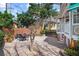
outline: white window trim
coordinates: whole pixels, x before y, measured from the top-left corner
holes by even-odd
[[[79,25],[79,23],[75,23],[75,24],[73,22],[73,26],[74,25]]]

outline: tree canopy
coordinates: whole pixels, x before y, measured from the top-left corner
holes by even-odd
[[[31,3],[28,11],[29,12],[33,15],[36,14],[37,15],[41,18],[46,18],[50,16],[56,16],[57,15],[57,11],[54,9],[53,8],[53,4],[51,3],[47,3],[39,4],[35,4]]]
[[[4,13],[0,12],[0,27],[6,27],[10,28],[13,22],[12,17],[13,19],[13,15],[11,13],[7,13],[6,10]]]
[[[49,17],[52,16],[56,16],[57,15],[57,11],[53,9],[53,4],[51,3],[46,3],[40,4],[30,3],[30,6],[27,12],[25,13],[17,14],[17,19],[18,23],[24,27],[25,25],[27,27],[35,22],[35,17],[39,17],[40,19],[44,19]]]
[[[34,20],[32,15],[28,13],[24,13],[20,14],[17,14],[17,20],[18,24],[19,24],[24,27],[24,26],[27,27],[32,24],[33,24],[35,20]]]

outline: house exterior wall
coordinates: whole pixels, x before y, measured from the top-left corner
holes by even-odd
[[[63,3],[61,4],[60,5],[60,14],[62,17],[60,19],[60,30],[61,28],[59,36],[61,40],[62,39],[66,41],[65,42],[68,48],[69,47],[72,45],[73,46],[71,47],[76,47],[77,45],[77,41],[79,37],[77,33],[78,33],[79,29],[79,23],[77,21],[79,20],[77,19],[76,23],[72,22],[75,21],[78,15],[74,15],[74,11],[70,10],[72,11],[69,10],[69,12],[67,6],[70,6],[70,4]],[[79,8],[78,6],[79,6],[78,4],[75,5],[78,5],[76,9]],[[76,6],[72,7],[74,8]],[[76,13],[78,13],[77,11]],[[71,9],[71,8],[70,7],[70,9]],[[74,10],[75,9],[73,9],[73,10]],[[75,18],[75,16],[76,16],[76,17]],[[73,40],[72,41],[72,39],[73,39]],[[73,43],[74,44],[72,44],[72,43]]]

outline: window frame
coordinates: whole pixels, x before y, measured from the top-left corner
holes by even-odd
[[[79,22],[77,22],[77,15],[79,15],[79,11],[78,13],[76,8],[76,13],[74,14],[73,10],[72,13],[72,28],[73,30],[72,29],[73,35],[79,35],[74,33],[76,32],[73,32],[75,31],[75,27],[73,26],[79,26]],[[74,22],[74,21],[74,15],[76,16],[76,20],[75,18],[76,22]]]

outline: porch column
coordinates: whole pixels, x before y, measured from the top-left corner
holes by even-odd
[[[71,40],[72,36],[72,21],[73,17],[72,19],[72,14],[73,13],[69,12],[69,36]]]

